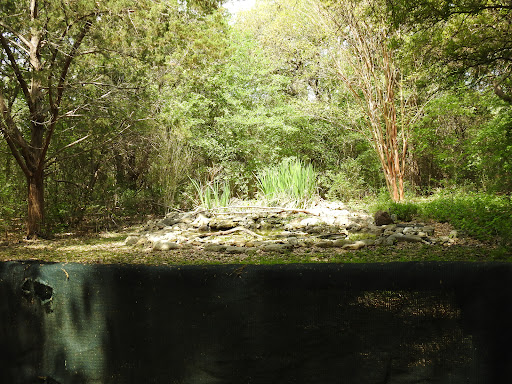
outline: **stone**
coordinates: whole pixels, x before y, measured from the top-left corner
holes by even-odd
[[[383,234],[385,230],[385,227],[381,226],[370,225],[368,228],[368,233],[373,234],[371,235],[379,236]]]
[[[396,238],[400,241],[415,243],[416,242],[423,242],[423,238],[419,236],[415,235],[405,235],[402,237]]]
[[[304,219],[300,222],[300,226],[303,227],[317,226],[323,223],[324,222],[320,219],[316,217],[313,217]]]
[[[198,214],[198,215],[195,220],[191,223],[192,227],[197,228],[209,227],[208,226],[210,219],[201,214]]]
[[[134,245],[135,245],[139,242],[140,238],[139,236],[129,235],[125,240],[125,245],[129,246]]]
[[[356,242],[349,244],[345,244],[343,247],[343,249],[352,250],[358,250],[363,248],[366,247],[366,243],[363,241],[356,241]]]
[[[217,219],[215,218],[211,220],[210,221],[209,225],[212,230],[226,230],[234,228],[238,226],[238,223],[234,222],[233,220],[225,219]]]
[[[222,252],[226,250],[228,246],[224,245],[216,244],[211,244],[204,247],[204,251],[211,252]]]
[[[341,248],[345,245],[348,244],[349,241],[345,239],[338,239],[334,241],[333,242],[334,247]]]
[[[266,243],[262,245],[261,245],[260,249],[263,251],[268,252],[276,252],[283,253],[288,251],[292,249],[292,246],[288,244],[272,243]]]
[[[156,241],[153,245],[153,250],[156,251],[164,251],[168,250],[175,249],[179,248],[179,245],[177,243],[167,240],[158,240],[160,241]]]
[[[157,226],[162,227],[171,227],[176,224],[179,224],[181,221],[181,219],[173,217],[166,217],[158,222],[157,225]]]
[[[288,237],[286,241],[289,242],[287,243],[293,246],[298,246],[299,244],[298,238],[296,237]]]
[[[331,248],[335,247],[334,243],[333,241],[325,240],[323,241],[321,241],[315,244],[317,246],[315,247],[324,248]]]
[[[414,235],[417,231],[412,227],[405,227],[402,232],[405,235]]]
[[[393,224],[393,221],[389,213],[385,211],[377,211],[374,216],[375,224],[376,226],[380,226],[384,225]]]
[[[384,244],[390,246],[394,245],[396,242],[396,237],[393,235],[392,235],[388,237],[384,240]]]
[[[432,236],[434,235],[434,231],[435,231],[434,227],[430,226],[424,226],[422,229],[422,231],[426,233],[428,236]]]
[[[246,252],[246,250],[244,247],[236,246],[227,246],[225,250],[226,253],[231,254],[242,254]]]

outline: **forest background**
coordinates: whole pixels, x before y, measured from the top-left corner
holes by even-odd
[[[0,229],[8,231],[26,224],[28,238],[72,228],[108,229],[130,220],[205,204],[205,196],[243,200],[262,198],[264,177],[294,163],[300,170],[313,169],[314,195],[327,199],[375,201],[403,215],[423,213],[438,219],[457,220],[462,227],[476,230],[486,223],[485,235],[499,236],[500,241],[511,242],[512,188],[512,7],[509,2],[493,0],[427,0],[412,2],[404,0],[257,0],[254,9],[231,16],[219,0],[64,1],[0,0]]]

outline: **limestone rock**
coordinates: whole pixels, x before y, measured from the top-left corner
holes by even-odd
[[[214,230],[226,230],[234,228],[238,226],[238,225],[239,224],[232,220],[227,219],[223,219],[213,218],[210,222],[209,224],[211,229]]]
[[[292,247],[290,244],[270,243],[265,243],[259,248],[263,251],[268,252],[276,252],[283,253],[288,251],[292,249]]]
[[[153,250],[156,251],[165,251],[179,248],[179,246],[177,243],[167,240],[158,240],[160,241],[156,241],[153,245]]]
[[[331,248],[335,247],[335,245],[333,241],[327,240],[323,240],[325,241],[321,241],[315,244],[317,246],[315,247],[324,248]]]
[[[343,247],[343,249],[354,250],[358,250],[363,248],[366,247],[366,243],[363,241],[356,241],[356,242],[349,244],[345,244]]]
[[[129,246],[134,245],[135,245],[139,242],[140,238],[139,236],[129,235],[125,240],[125,245]]]
[[[225,250],[226,253],[231,254],[242,254],[246,252],[246,248],[238,246],[227,246]]]
[[[216,244],[211,244],[204,247],[204,250],[208,252],[222,252],[226,250],[228,246],[224,245]]]

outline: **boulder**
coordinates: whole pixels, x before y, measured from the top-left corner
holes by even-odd
[[[139,242],[140,238],[139,236],[129,235],[125,240],[125,245],[129,246],[134,245],[135,245]]]
[[[382,211],[377,211],[374,216],[375,224],[377,226],[388,225],[393,223],[393,221],[389,213],[390,212]]]
[[[156,241],[153,245],[153,250],[156,251],[164,251],[168,250],[175,249],[179,248],[179,245],[177,243],[167,240],[158,240],[160,241]]]
[[[357,241],[351,244],[345,244],[343,247],[343,249],[354,250],[358,250],[363,248],[366,247],[366,243],[363,241]]]

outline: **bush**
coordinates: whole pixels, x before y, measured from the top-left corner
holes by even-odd
[[[317,189],[317,175],[311,164],[306,165],[300,159],[286,159],[276,166],[267,168],[257,173],[257,177],[260,195],[271,205],[291,205],[295,207],[304,207],[310,204],[316,195]]]
[[[420,203],[419,210],[422,217],[429,218],[443,222],[449,222],[458,229],[477,239],[484,241],[496,241],[509,244],[512,243],[512,199],[508,196],[498,196],[481,193],[455,193],[450,194],[444,193],[438,194],[426,201]]]
[[[417,204],[408,202],[399,202],[401,203],[391,202],[388,209],[390,213],[396,215],[398,220],[405,221],[412,221],[413,217],[417,215],[419,211],[419,208]]]
[[[326,191],[325,196],[327,199],[347,202],[354,199],[360,199],[367,195],[369,189],[362,177],[362,165],[355,159],[351,159],[349,158],[344,161],[337,172],[331,171],[326,171],[324,175],[322,175],[320,179],[322,186]]]

